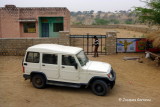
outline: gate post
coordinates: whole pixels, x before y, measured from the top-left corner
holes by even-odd
[[[106,54],[115,54],[116,52],[116,43],[117,33],[119,32],[115,31],[108,31],[110,32],[106,32],[106,38],[107,36],[106,41],[106,49],[105,47],[106,51]]]

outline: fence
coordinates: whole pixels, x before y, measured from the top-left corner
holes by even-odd
[[[94,52],[93,49],[92,45],[94,40],[93,41],[93,36],[96,36],[94,35],[74,35],[66,36],[66,34],[65,33],[61,33],[61,36],[58,38],[28,38],[10,39],[0,39],[0,55],[24,55],[27,48],[33,45],[45,43],[51,43],[64,45],[68,45],[75,46],[83,48],[86,53],[88,54],[92,54]],[[99,50],[100,54],[112,54],[116,53],[116,36],[108,37],[105,35],[97,35],[97,36],[100,40],[100,46],[98,52]]]
[[[94,36],[96,36],[99,40],[99,51],[98,49],[100,55],[101,54],[106,54],[106,48],[105,50],[106,44],[106,35],[70,35],[70,45],[75,46],[77,46],[83,48],[86,53],[89,54],[93,54],[94,52],[93,46],[94,42]]]
[[[38,44],[47,43],[52,43],[56,44],[69,45],[83,48],[86,53],[89,54],[93,54],[94,50],[94,47],[91,45],[95,42],[94,41],[93,37],[96,36],[98,37],[100,43],[99,46],[99,54],[107,55],[108,54],[114,54],[117,52],[144,52],[146,49],[146,43],[147,43],[145,38],[116,38],[116,36],[113,36],[109,37],[105,35],[73,35],[67,36],[64,34],[65,35],[61,35],[61,37],[57,38],[30,38],[12,39],[0,39],[0,55],[24,55],[27,48],[30,46]],[[152,47],[152,43],[149,43],[148,46],[148,50],[152,52],[156,52],[160,51],[160,49],[156,49]]]
[[[104,55],[108,54],[112,54],[116,53],[116,36],[113,36],[109,37],[106,35],[91,35],[87,34],[89,35],[70,35],[70,44],[71,46],[75,46],[83,48],[85,52],[89,55],[90,54],[94,54],[94,46],[93,48],[94,40],[94,36],[96,36],[99,40],[99,44],[98,53],[102,55],[102,54]]]

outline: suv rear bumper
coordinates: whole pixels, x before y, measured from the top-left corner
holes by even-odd
[[[26,74],[23,74],[23,76],[25,80],[30,79],[30,75]]]

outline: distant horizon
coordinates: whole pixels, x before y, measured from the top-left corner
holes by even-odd
[[[94,12],[100,11],[107,12],[113,12],[122,10],[124,11],[133,10],[135,6],[136,7],[144,7],[145,5],[144,3],[138,0],[111,0],[113,1],[105,0],[101,0],[103,2],[100,2],[100,0],[45,0],[40,1],[38,0],[6,0],[0,0],[0,7],[5,7],[5,5],[15,5],[17,7],[49,7],[65,7],[71,11],[73,12],[82,11],[89,11],[94,10]]]

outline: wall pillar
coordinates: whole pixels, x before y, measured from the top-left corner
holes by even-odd
[[[117,33],[119,32],[114,31],[110,31],[106,33],[107,38],[106,39],[106,54],[115,54],[116,52],[116,43]]]

